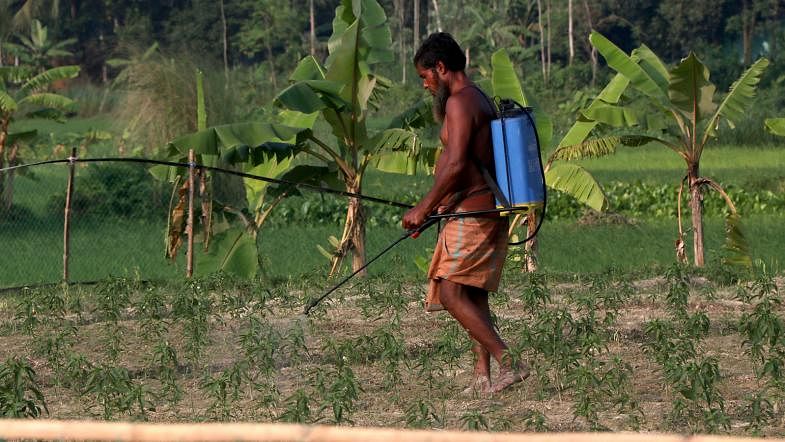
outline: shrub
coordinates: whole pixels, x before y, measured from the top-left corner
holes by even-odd
[[[150,176],[145,168],[138,165],[111,163],[89,165],[85,174],[77,173],[72,200],[72,212],[80,216],[95,217],[113,217],[151,219],[156,218],[165,219],[168,202],[168,196],[163,187]],[[48,205],[49,211],[60,211],[64,206],[65,195],[58,195],[51,198]]]

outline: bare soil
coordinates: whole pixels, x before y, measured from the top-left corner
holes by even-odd
[[[524,431],[554,431],[621,430],[691,433],[711,430],[702,414],[708,407],[701,401],[694,402],[696,415],[678,418],[673,415],[674,400],[686,398],[669,384],[663,368],[645,348],[650,339],[645,326],[654,319],[673,319],[665,301],[669,283],[664,277],[625,283],[612,282],[607,290],[620,290],[626,293],[614,319],[602,329],[603,345],[578,360],[599,362],[594,371],[600,377],[617,357],[632,369],[627,385],[616,385],[630,396],[621,407],[618,393],[607,392],[613,382],[599,383],[590,391],[595,417],[593,421],[577,411],[582,394],[573,382],[560,375],[551,356],[518,345],[522,325],[535,322],[539,313],[522,301],[525,281],[508,281],[491,300],[501,334],[530,363],[541,367],[541,372],[507,390],[492,396],[465,395],[461,392],[471,382],[472,362],[468,339],[447,313],[426,314],[421,307],[425,284],[392,284],[388,281],[366,281],[344,289],[306,320],[299,316],[305,297],[302,287],[280,287],[263,308],[250,300],[240,309],[229,308],[226,299],[253,297],[247,288],[228,287],[206,290],[199,295],[213,303],[207,322],[207,344],[199,358],[188,357],[189,320],[171,312],[176,289],[164,287],[128,288],[132,304],[124,308],[117,323],[107,320],[92,302],[92,288],[69,291],[68,298],[82,298],[81,309],[69,308],[63,317],[40,312],[32,334],[24,330],[19,302],[26,294],[11,295],[0,306],[0,360],[18,356],[31,362],[51,418],[144,419],[157,422],[217,420],[248,421],[296,420],[345,425]],[[785,436],[784,391],[766,387],[769,377],[761,377],[738,328],[739,319],[754,307],[738,293],[751,290],[748,283],[723,288],[701,278],[691,280],[688,313],[704,312],[711,321],[707,335],[694,343],[699,358],[716,358],[721,377],[717,388],[723,399],[727,425],[718,429],[721,433]],[[87,391],[88,377],[77,378],[65,368],[69,355],[82,354],[93,366],[127,368],[132,384],[143,386],[144,404],[106,411],[99,393]],[[225,396],[210,393],[205,380],[229,374],[238,362],[250,360],[240,337],[248,331],[251,317],[259,319],[272,355],[272,365],[267,371],[251,362],[233,384],[227,380]],[[154,345],[164,339],[177,351],[176,381],[183,392],[177,403],[161,395],[160,369],[154,359]],[[589,283],[548,283],[550,300],[543,309],[568,311],[576,321],[587,316],[576,301],[576,295],[593,293]],[[158,340],[150,339],[150,324],[137,305],[145,291],[158,290],[166,299],[165,332]],[[75,338],[58,359],[40,344],[65,322],[77,324]],[[755,392],[764,394],[770,405],[766,421],[757,429],[750,426],[749,399]],[[121,352],[113,359],[107,350],[108,335],[119,335]],[[301,326],[305,347],[294,344]],[[600,319],[609,311],[599,308],[595,312]],[[297,390],[308,400],[297,404]],[[336,417],[335,404],[343,407],[343,414]],[[773,313],[782,318],[784,314],[780,305]],[[781,293],[785,280],[776,279]]]

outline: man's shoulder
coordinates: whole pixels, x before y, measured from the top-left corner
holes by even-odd
[[[448,115],[452,112],[454,116],[457,116],[473,120],[480,118],[489,112],[488,107],[490,104],[489,100],[479,88],[474,85],[470,85],[449,97],[446,104],[446,108]],[[493,117],[490,113],[487,115]]]
[[[481,93],[473,86],[468,86],[449,96],[446,105],[448,110],[460,110],[465,113],[469,113],[471,109],[476,109],[478,105],[484,99]]]

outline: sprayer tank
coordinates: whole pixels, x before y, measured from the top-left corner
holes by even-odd
[[[512,206],[519,209],[530,210],[542,206],[544,198],[544,191],[536,130],[530,108],[525,108],[511,115],[491,121],[496,177],[499,188]],[[497,200],[497,208],[503,208],[502,203]]]

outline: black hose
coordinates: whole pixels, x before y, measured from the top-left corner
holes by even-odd
[[[223,168],[198,164],[192,165],[197,168],[225,173],[250,179],[277,184],[283,184],[298,187],[308,188],[312,190],[344,196],[362,199],[378,203],[404,208],[412,208],[412,205],[380,198],[334,189],[311,184],[267,177],[255,175]],[[78,162],[88,163],[107,162],[123,162],[152,164],[168,166],[190,168],[192,164],[186,163],[140,158],[70,158],[58,160],[50,160],[9,167],[0,169],[0,172],[46,164]]]

